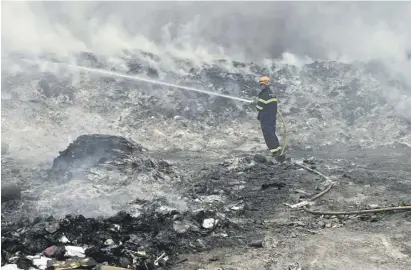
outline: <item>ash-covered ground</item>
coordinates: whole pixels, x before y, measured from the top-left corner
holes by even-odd
[[[20,187],[21,193],[15,190],[2,199],[2,263],[16,263],[19,268],[28,269],[32,263],[24,256],[38,254],[53,246],[56,251],[48,256],[56,260],[63,259],[68,246],[83,247],[85,256],[95,261],[91,267],[99,263],[142,269],[166,268],[187,269],[408,269],[411,262],[411,216],[409,212],[335,217],[314,216],[288,206],[310,197],[325,188],[325,181],[290,162],[275,164],[264,156],[266,150],[254,108],[246,103],[177,89],[72,70],[50,63],[34,64],[17,56],[2,60],[8,68],[2,71],[2,187]],[[289,132],[289,143],[286,154],[330,176],[336,184],[332,191],[315,203],[313,209],[340,210],[368,209],[375,207],[411,205],[411,124],[409,86],[399,77],[394,77],[377,62],[359,63],[317,62],[296,66],[274,62],[259,65],[221,60],[201,64],[188,61],[165,61],[154,55],[138,51],[125,53],[119,58],[111,59],[88,53],[78,54],[76,61],[79,65],[105,69],[247,98],[257,94],[256,78],[270,73]],[[279,122],[278,133],[284,142],[283,128]],[[53,56],[44,56],[43,60],[53,60]]]

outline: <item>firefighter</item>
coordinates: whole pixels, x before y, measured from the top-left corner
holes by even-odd
[[[264,76],[259,79],[260,91],[257,98],[254,99],[254,103],[256,103],[256,107],[258,111],[258,116],[257,118],[260,122],[262,132],[267,146],[269,150],[277,161],[281,162],[285,160],[285,156],[281,155],[281,149],[278,138],[276,134],[276,128],[277,106],[277,99],[275,94],[270,88],[270,79],[268,76]]]

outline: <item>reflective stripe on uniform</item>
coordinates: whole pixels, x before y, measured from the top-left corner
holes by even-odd
[[[273,102],[277,102],[277,99],[275,98],[273,98],[266,100],[260,98],[257,100],[265,104],[267,104]]]
[[[270,152],[274,153],[282,149],[280,148],[282,147],[278,147],[274,149],[270,149]]]
[[[263,107],[262,107],[258,105],[255,107],[259,110],[263,110]]]
[[[78,262],[74,262],[70,264],[71,268],[77,268],[81,266],[82,265]]]

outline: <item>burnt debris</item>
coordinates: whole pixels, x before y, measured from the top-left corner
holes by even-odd
[[[74,177],[83,177],[88,175],[92,169],[115,170],[125,173],[132,171],[134,172],[151,171],[157,167],[154,161],[145,156],[142,146],[123,137],[118,136],[95,134],[90,135],[83,135],[79,137],[68,146],[66,150],[60,152],[60,155],[54,159],[52,167],[50,171],[50,177],[61,180],[62,179],[70,180]],[[161,161],[160,168],[164,167],[164,161]]]
[[[24,219],[16,223],[2,223],[2,264],[17,264],[19,268],[26,269],[32,265],[42,268],[40,258],[47,262],[47,269],[59,269],[64,260],[66,264],[75,261],[79,266],[73,268],[89,268],[99,264],[138,269],[155,269],[161,267],[166,268],[181,259],[177,255],[182,252],[193,251],[203,251],[221,244],[228,235],[235,233],[235,227],[231,226],[229,221],[221,216],[211,212],[198,211],[194,213],[180,213],[174,210],[165,211],[158,208],[159,202],[141,202],[141,215],[135,216],[122,212],[110,218],[87,218],[81,215],[75,216],[68,215],[64,218],[59,220],[52,217],[40,217],[32,221]],[[88,259],[86,266],[84,258]]]

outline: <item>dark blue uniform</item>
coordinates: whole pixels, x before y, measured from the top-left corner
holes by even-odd
[[[276,127],[277,105],[277,101],[276,97],[272,92],[269,86],[263,86],[258,96],[258,102],[256,106],[258,113],[258,119],[260,122],[263,135],[267,146],[272,153],[278,154],[281,149],[278,138],[276,134]]]

